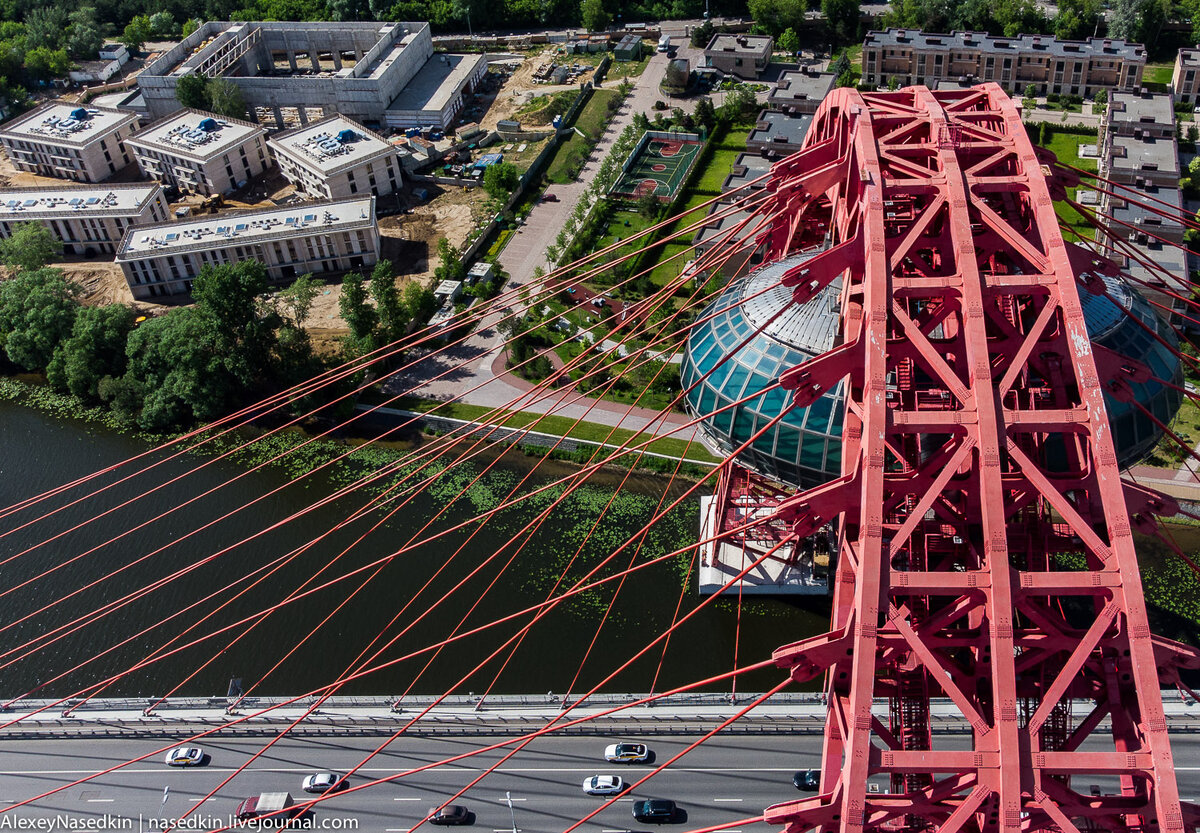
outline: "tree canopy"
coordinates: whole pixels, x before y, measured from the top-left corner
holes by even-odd
[[[49,268],[21,270],[15,277],[0,282],[0,347],[9,361],[28,372],[45,370],[59,344],[71,334],[78,308],[77,287],[67,281],[61,270]]]
[[[8,266],[28,270],[39,269],[60,256],[63,250],[62,243],[45,225],[35,220],[16,224],[13,228],[9,237],[0,239],[0,262]]]

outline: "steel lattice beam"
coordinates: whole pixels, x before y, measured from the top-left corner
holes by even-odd
[[[1167,678],[1199,660],[1190,649],[1151,638],[1131,531],[1131,517],[1170,502],[1121,482],[1102,394],[1138,370],[1092,349],[1077,292],[1084,270],[1109,269],[1062,241],[1044,168],[1009,97],[995,84],[935,94],[922,87],[875,95],[839,88],[823,103],[808,134],[806,150],[775,166],[764,209],[775,216],[760,240],[771,260],[811,243],[815,229],[837,244],[785,277],[800,303],[839,274],[844,277],[841,345],[784,376],[799,406],[847,378],[841,479],[782,502],[777,513],[800,536],[828,521],[839,522],[840,542],[830,634],[780,648],[775,660],[801,681],[825,673],[829,705],[820,796],[769,808],[764,818],[789,829],[990,831],[1185,830],[1161,698],[1159,660]],[[930,697],[949,697],[973,725],[970,749],[938,748],[928,726]],[[1119,776],[1120,788],[1098,796],[1081,794],[1083,775]],[[872,776],[886,776],[891,794],[868,792]],[[888,716],[871,713],[876,696],[891,702]]]

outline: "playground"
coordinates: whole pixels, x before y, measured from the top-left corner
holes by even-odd
[[[615,197],[635,200],[651,194],[663,202],[670,202],[678,193],[683,183],[698,160],[703,144],[702,138],[695,134],[648,131],[625,163],[622,174],[610,193]]]

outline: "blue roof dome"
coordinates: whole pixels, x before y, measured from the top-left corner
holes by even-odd
[[[840,475],[844,386],[841,383],[807,408],[791,408],[790,392],[774,388],[738,406],[717,413],[723,406],[771,387],[783,372],[833,347],[840,331],[840,280],[833,283],[805,305],[793,304],[790,289],[777,285],[784,272],[812,254],[781,259],[733,282],[704,312],[688,338],[680,369],[688,409],[696,415],[712,414],[701,424],[708,444],[729,454],[784,410],[788,414],[736,458],[741,464],[779,481],[807,489]],[[1129,317],[1137,317],[1171,345],[1176,342],[1169,328],[1159,320],[1148,303],[1123,283],[1108,279],[1108,290],[1120,308],[1106,297],[1080,294],[1089,333],[1094,342],[1147,364],[1156,377],[1183,384],[1180,360]],[[1137,407],[1106,397],[1119,462],[1124,466],[1143,458],[1154,447],[1163,432]],[[1138,401],[1167,424],[1180,406],[1181,393],[1154,381],[1133,386]]]

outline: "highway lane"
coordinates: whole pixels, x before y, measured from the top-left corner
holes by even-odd
[[[161,746],[146,740],[102,740],[0,741],[0,831],[6,817],[91,819],[94,825],[114,816],[132,820],[128,829],[146,833],[161,829],[160,821],[194,810],[200,830],[223,826],[241,799],[266,791],[289,791],[299,798],[302,777],[323,768],[344,771],[361,762],[379,740],[367,738],[311,739],[280,741],[201,805],[200,800],[264,745],[265,740],[217,739],[201,744],[211,757],[207,766],[189,770],[167,768],[159,755],[21,807],[4,808]],[[769,804],[801,796],[789,783],[794,770],[819,766],[820,738],[812,736],[735,736],[712,739],[633,792],[631,796],[674,799],[688,814],[680,830],[730,822],[759,814]],[[515,815],[518,833],[550,833],[563,830],[603,802],[582,793],[581,782],[593,774],[619,774],[629,782],[649,772],[651,767],[606,764],[602,759],[603,746],[612,740],[600,737],[539,738],[458,799],[478,815],[473,831],[492,833],[511,831]],[[351,829],[383,833],[405,833],[430,809],[463,787],[501,757],[502,752],[488,752],[390,782],[339,795],[319,804],[313,818],[327,829]],[[468,752],[494,740],[482,738],[402,738],[367,763],[352,780],[353,785]],[[1200,736],[1181,735],[1174,738],[1180,788],[1185,800],[1200,801]],[[580,829],[592,833],[647,828],[634,822],[630,810],[632,797],[625,796]],[[680,751],[695,737],[644,738],[661,762]],[[965,737],[937,737],[939,747],[964,748]],[[1116,785],[1095,779],[1106,791]],[[512,796],[512,816],[504,794]]]

